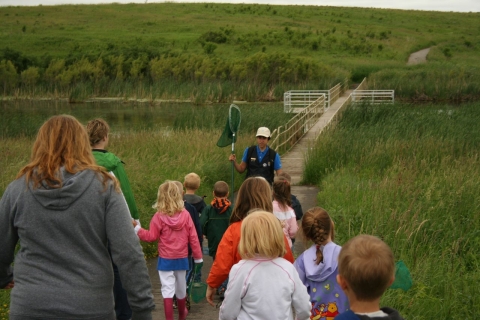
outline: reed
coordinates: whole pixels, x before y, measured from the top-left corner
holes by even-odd
[[[460,106],[436,105],[357,106],[348,108],[336,129],[320,136],[316,146],[308,155],[304,178],[305,182],[319,185],[318,203],[332,215],[336,224],[337,237],[340,244],[360,233],[372,234],[380,237],[392,247],[397,260],[403,260],[409,268],[415,285],[407,292],[388,290],[381,303],[397,308],[404,317],[410,319],[447,319],[460,316],[465,319],[479,318],[480,291],[474,283],[480,279],[479,260],[476,247],[480,242],[480,219],[478,212],[480,206],[478,177],[480,173],[479,154],[480,139],[476,133],[479,129],[480,112],[478,103]]]

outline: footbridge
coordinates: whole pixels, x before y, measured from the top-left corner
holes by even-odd
[[[328,90],[294,90],[284,93],[284,112],[291,112],[296,114],[288,123],[273,130],[269,146],[282,155],[282,168],[291,175],[293,185],[299,184],[302,177],[306,151],[313,146],[316,140],[321,133],[334,127],[339,120],[346,107],[351,104],[364,103],[374,104],[385,103],[394,104],[394,90],[367,90],[368,85],[366,78],[354,89],[348,89],[348,80],[338,84]]]

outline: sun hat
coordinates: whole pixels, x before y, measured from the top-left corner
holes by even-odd
[[[266,127],[261,127],[259,128],[258,128],[257,132],[256,137],[262,136],[263,137],[270,138],[270,130]]]

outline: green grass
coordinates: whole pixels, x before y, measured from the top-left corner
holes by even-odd
[[[480,128],[479,104],[460,105],[436,105],[361,106],[348,108],[336,129],[320,136],[317,145],[308,155],[304,178],[305,182],[316,184],[321,188],[317,202],[331,214],[336,223],[337,240],[341,244],[353,236],[363,233],[379,236],[391,246],[397,260],[403,260],[411,271],[414,285],[408,292],[389,290],[382,300],[382,304],[398,308],[405,319],[477,319],[480,315],[480,290],[476,284],[480,279],[480,259],[477,251],[480,244],[480,218],[478,214],[480,208],[479,157],[480,137],[476,133]]]
[[[0,91],[3,96],[25,97],[48,96],[69,98],[73,101],[99,96],[117,96],[147,99],[164,98],[190,99],[196,103],[239,100],[258,101],[280,101],[284,91],[295,89],[327,89],[346,78],[357,83],[366,76],[375,78],[374,88],[396,89],[399,99],[414,100],[423,95],[432,98],[432,94],[440,91],[442,100],[478,100],[480,83],[477,73],[480,57],[479,13],[464,13],[311,6],[282,6],[247,4],[169,3],[149,3],[144,4],[72,5],[25,7],[3,7],[0,16],[0,68]],[[410,53],[428,47],[433,48],[428,59],[434,63],[432,67],[417,66],[407,67],[406,62]],[[465,70],[454,74],[448,85],[441,84],[436,88],[439,73],[449,78],[449,71]],[[418,73],[424,73],[425,77],[413,83],[410,78],[418,78]],[[430,84],[424,89],[421,80]]]

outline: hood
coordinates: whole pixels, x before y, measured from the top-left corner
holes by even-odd
[[[84,170],[74,174],[69,173],[62,167],[59,172],[64,185],[60,188],[52,188],[44,184],[35,189],[32,188],[32,184],[29,184],[29,190],[40,204],[45,208],[51,210],[65,210],[83,194],[90,186],[96,177],[96,172],[89,170]]]
[[[333,242],[330,242],[324,246],[320,247],[323,253],[324,258],[324,262],[317,265],[310,262],[316,260],[316,245],[312,245],[310,248],[305,251],[303,256],[306,276],[309,280],[320,282],[325,280],[337,270],[338,264],[338,256],[340,252],[341,247]]]
[[[116,169],[117,167],[121,162],[121,161],[116,155],[105,150],[99,149],[93,149],[92,151],[94,157],[97,164],[98,165],[103,167],[108,171],[112,171]]]
[[[191,219],[190,215],[186,209],[183,209],[183,210],[179,212],[174,214],[173,216],[169,216],[165,214],[160,214],[160,220],[173,230],[181,230],[187,223],[189,218],[190,219]]]

